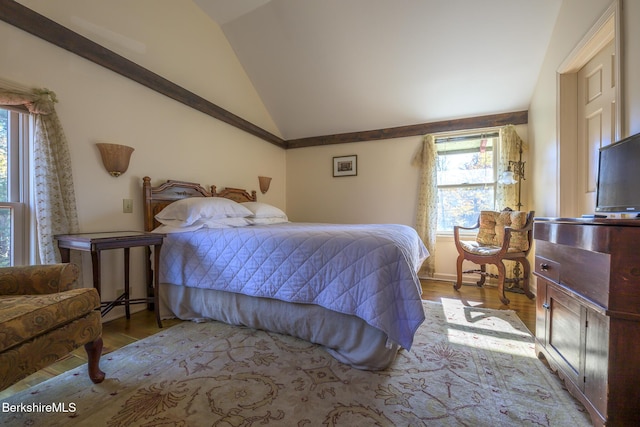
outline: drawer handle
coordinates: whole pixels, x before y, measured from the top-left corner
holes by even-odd
[[[543,264],[540,264],[540,269],[543,271],[548,271],[549,269],[549,265],[545,263],[541,263]]]
[[[550,309],[550,305],[548,303],[544,303],[543,302],[542,307],[548,310]]]

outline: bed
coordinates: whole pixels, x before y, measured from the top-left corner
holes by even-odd
[[[207,189],[196,183],[171,180],[154,187],[146,176],[143,180],[145,230],[165,233],[165,237],[160,256],[159,271],[161,317],[199,321],[213,320],[291,335],[321,345],[337,360],[360,369],[384,370],[395,358],[400,349],[410,350],[415,332],[425,318],[417,271],[429,254],[412,227],[394,224],[313,224],[289,222],[286,214],[277,208],[257,201],[256,193],[236,188],[227,188],[219,192],[214,185]]]

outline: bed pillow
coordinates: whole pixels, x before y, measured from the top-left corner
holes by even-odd
[[[285,223],[289,222],[287,218],[277,217],[271,217],[267,218],[247,218],[247,221],[252,225],[265,225],[272,224]]]
[[[167,234],[176,233],[182,233],[194,231],[204,228],[213,229],[233,228],[254,225],[249,218],[223,218],[221,219],[209,219],[199,220],[189,226],[185,226],[184,223],[178,221],[174,222],[179,226],[162,224],[153,231],[155,232]]]
[[[250,210],[238,203],[228,199],[217,197],[191,197],[193,198],[182,199],[170,204],[154,217],[162,224],[177,227],[187,227],[195,224],[199,221],[220,219],[225,218],[240,218],[247,217],[253,214]]]
[[[210,219],[206,219],[197,222],[202,223],[205,228],[230,228],[241,227],[251,225],[250,218],[240,217],[230,217],[232,218]]]
[[[245,202],[240,204],[249,209],[252,213],[251,218],[278,218],[287,219],[287,215],[280,209],[274,206],[261,202]]]

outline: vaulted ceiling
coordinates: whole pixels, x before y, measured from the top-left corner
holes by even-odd
[[[194,0],[222,29],[284,138],[289,139],[362,131],[526,110],[532,95],[562,0],[213,0]]]

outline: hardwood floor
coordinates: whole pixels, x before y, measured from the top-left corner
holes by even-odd
[[[514,311],[527,327],[532,334],[535,334],[536,308],[535,300],[530,300],[523,294],[512,292],[505,293],[511,302],[508,306],[504,305],[499,298],[497,288],[488,286],[480,288],[474,285],[463,285],[459,291],[454,290],[452,282],[444,281],[422,280],[422,299],[432,301],[441,302],[445,299],[454,300],[459,302],[463,305],[494,309],[509,309]]]
[[[495,309],[510,309],[515,311],[519,317],[532,333],[535,331],[535,301],[529,300],[525,295],[516,293],[508,293],[508,297],[511,301],[509,306],[503,305],[499,299],[497,290],[491,287],[479,288],[473,285],[469,286],[464,286],[458,291],[454,291],[452,282],[422,280],[422,299],[427,300],[441,302],[445,300],[452,300],[464,305]],[[156,324],[154,313],[150,311],[145,310],[133,314],[129,320],[123,317],[103,324],[103,338],[104,344],[103,355],[161,331]],[[52,365],[37,372],[8,388],[0,392],[0,400],[83,364],[87,362],[86,353],[82,347]],[[162,321],[165,329],[182,321],[174,319]]]

